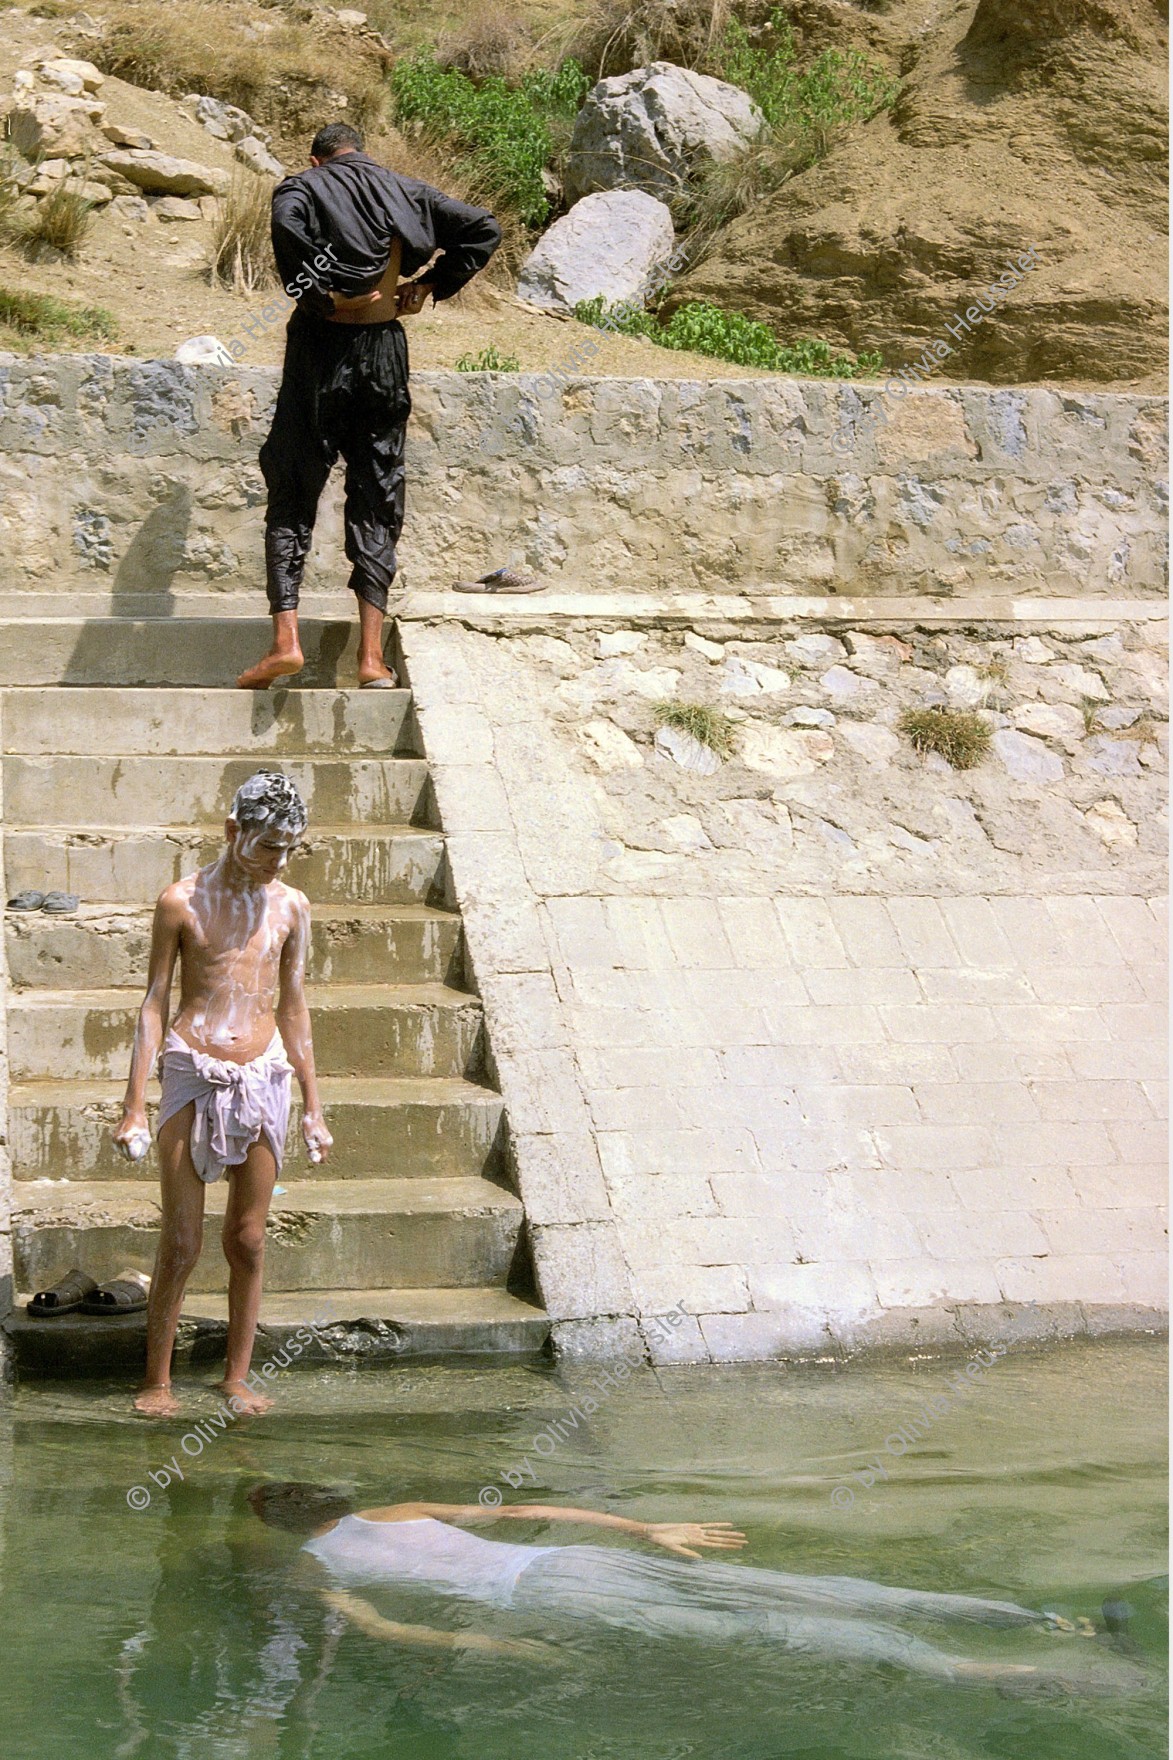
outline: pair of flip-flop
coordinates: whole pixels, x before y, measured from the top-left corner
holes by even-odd
[[[33,889],[27,889],[7,900],[7,910],[17,912],[32,912],[41,911],[46,914],[71,914],[79,909],[80,897],[60,891],[41,892]]]
[[[92,1277],[75,1267],[54,1285],[36,1293],[26,1305],[26,1313],[32,1318],[52,1318],[75,1312],[102,1316],[135,1313],[145,1311],[150,1280],[143,1273],[125,1272],[116,1278],[100,1284]]]
[[[514,594],[534,593],[543,590],[547,583],[535,576],[506,566],[490,572],[472,581],[456,581],[452,587],[455,592],[493,594],[499,593]]]

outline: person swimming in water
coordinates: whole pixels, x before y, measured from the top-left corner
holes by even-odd
[[[948,1682],[985,1681],[1013,1687],[1051,1681],[1078,1690],[1078,1685],[1033,1664],[977,1661],[950,1654],[888,1622],[899,1617],[1072,1632],[1072,1622],[1007,1602],[890,1587],[848,1577],[809,1577],[703,1559],[699,1550],[740,1550],[747,1538],[727,1522],[647,1522],[582,1508],[526,1504],[491,1507],[415,1501],[357,1510],[345,1495],[327,1487],[287,1482],[258,1484],[248,1493],[251,1509],[268,1525],[305,1536],[302,1551],[318,1561],[336,1586],[321,1591],[325,1601],[367,1635],[410,1646],[474,1650],[540,1661],[554,1661],[559,1652],[547,1642],[433,1628],[385,1619],[353,1586],[379,1584],[415,1585],[498,1611],[595,1622],[655,1638],[678,1637],[721,1643],[753,1638],[799,1654],[850,1663],[887,1664]],[[638,1538],[671,1555],[665,1559],[592,1544],[520,1545],[467,1533],[465,1526],[513,1520],[585,1525]]]

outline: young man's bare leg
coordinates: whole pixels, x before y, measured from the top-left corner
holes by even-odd
[[[279,679],[298,673],[305,664],[299,637],[298,613],[295,609],[273,613],[273,641],[269,652],[261,661],[238,676],[237,682],[238,688],[263,690]]]
[[[161,1174],[161,1229],[148,1303],[147,1360],[144,1380],[134,1402],[137,1410],[148,1416],[170,1417],[181,1409],[171,1390],[171,1358],[186,1285],[202,1248],[205,1188],[192,1163],[189,1145],[195,1107],[191,1103],[167,1121],[157,1137]]]
[[[386,666],[383,656],[384,611],[363,598],[358,598],[360,631],[358,663],[358,676],[361,685],[382,679],[392,683],[396,682],[396,674]]]
[[[274,1402],[250,1387],[247,1381],[261,1302],[266,1221],[277,1173],[276,1163],[270,1147],[262,1140],[252,1146],[244,1163],[229,1172],[229,1192],[222,1237],[224,1253],[229,1265],[228,1330],[225,1372],[220,1387],[254,1414],[270,1410]]]

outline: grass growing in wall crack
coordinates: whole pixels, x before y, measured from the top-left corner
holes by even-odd
[[[628,336],[643,336],[659,346],[675,350],[685,350],[743,365],[806,376],[849,379],[877,374],[883,365],[879,353],[863,352],[856,356],[834,350],[828,342],[803,338],[792,344],[781,343],[768,325],[736,312],[726,311],[707,302],[695,301],[681,305],[664,325],[651,313],[610,309],[602,296],[575,303],[574,316],[582,322],[597,327],[607,318],[611,329]]]
[[[955,770],[973,768],[987,755],[992,737],[990,724],[977,712],[937,707],[905,710],[898,725],[919,753],[935,752],[946,759]]]
[[[671,727],[687,734],[723,759],[731,757],[735,746],[735,724],[727,715],[706,705],[674,701],[662,701],[654,704],[653,709],[657,725]]]

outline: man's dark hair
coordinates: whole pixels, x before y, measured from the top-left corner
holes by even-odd
[[[327,160],[343,148],[362,150],[364,145],[362,135],[349,124],[342,122],[335,122],[324,126],[314,136],[310,149],[311,156],[320,160]]]
[[[346,1496],[330,1487],[298,1482],[259,1483],[248,1492],[248,1501],[255,1514],[267,1524],[293,1533],[308,1534],[330,1522],[352,1512],[353,1504]]]

